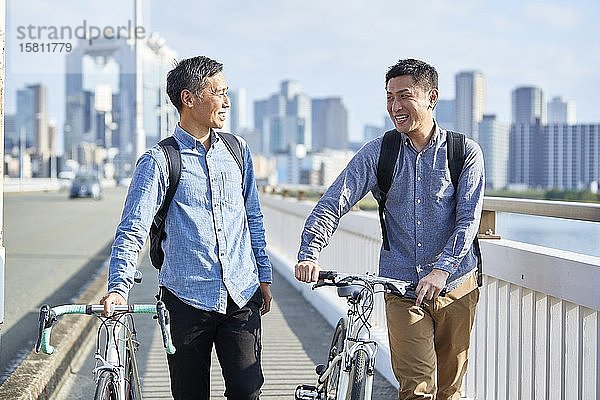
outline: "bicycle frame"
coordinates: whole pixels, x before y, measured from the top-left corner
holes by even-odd
[[[331,378],[336,390],[335,400],[345,400],[350,398],[351,392],[356,390],[353,386],[353,373],[357,373],[359,360],[363,363],[360,367],[365,369],[360,371],[361,378],[359,393],[353,393],[351,398],[370,399],[372,394],[375,362],[378,346],[371,336],[369,319],[373,308],[375,285],[382,285],[383,291],[403,295],[411,283],[367,275],[351,275],[341,274],[331,271],[321,271],[318,282],[312,289],[322,286],[337,286],[338,296],[347,298],[348,312],[346,317],[341,319],[335,330],[327,365],[318,365],[316,371],[319,376],[316,385],[301,385],[296,388],[295,396],[296,400],[334,400],[330,393],[327,393]],[[344,333],[342,350],[331,358],[336,347],[336,336],[341,329]],[[338,371],[339,376],[334,376],[334,371]]]

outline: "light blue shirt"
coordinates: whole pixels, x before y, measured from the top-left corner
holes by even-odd
[[[199,309],[225,313],[228,293],[240,307],[246,304],[262,282],[272,282],[272,269],[267,255],[262,213],[254,176],[252,158],[246,143],[238,137],[243,149],[243,176],[235,159],[219,136],[211,131],[211,145],[208,152],[202,144],[178,125],[174,134],[180,148],[182,168],[179,184],[166,218],[165,227],[166,237],[162,244],[165,256],[163,265],[158,275],[158,283],[168,289],[184,302]],[[113,245],[110,261],[108,291],[119,293],[126,297],[133,284],[133,276],[139,254],[147,238],[153,218],[163,201],[168,185],[168,170],[165,156],[161,148],[156,145],[143,154],[137,162]]]
[[[476,269],[477,261],[472,244],[478,229],[485,187],[483,154],[478,144],[470,138],[466,140],[465,149],[466,153],[464,165],[456,192],[453,186],[447,161],[446,142],[446,131],[436,127],[429,144],[418,153],[406,135],[402,133],[403,158],[398,158],[391,187],[388,193],[385,212],[387,232],[390,245],[389,252],[382,247],[380,251],[379,273],[383,276],[416,283],[435,268],[450,272],[446,288],[449,292],[461,283]],[[319,201],[306,221],[302,235],[298,259],[317,261],[320,251],[325,247],[343,215],[370,190],[378,200],[380,196],[376,174],[383,135],[364,145]]]

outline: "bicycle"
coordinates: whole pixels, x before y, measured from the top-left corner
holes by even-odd
[[[318,280],[313,289],[325,286],[337,286],[337,296],[347,298],[348,312],[346,317],[340,319],[334,331],[326,365],[320,364],[315,368],[318,378],[315,385],[299,385],[295,390],[295,400],[356,400],[371,399],[377,349],[377,343],[371,339],[370,329],[371,325],[369,321],[374,305],[374,294],[381,292],[404,296],[408,290],[414,290],[414,285],[410,282],[402,281],[371,275],[357,275],[339,273],[335,271],[320,271]]]
[[[117,306],[113,306],[110,317],[105,317],[101,315],[104,309],[104,305],[92,305],[70,304],[51,307],[45,303],[40,310],[37,340],[35,350],[50,354],[54,353],[55,349],[50,343],[51,331],[59,316],[66,314],[92,315],[97,317],[100,321],[97,334],[95,356],[96,364],[93,371],[95,378],[95,400],[121,400],[142,399],[141,387],[135,354],[140,344],[137,340],[133,314],[154,314],[160,325],[164,348],[167,354],[175,354],[175,348],[172,344],[169,327],[169,313],[161,300],[155,304],[137,304]]]

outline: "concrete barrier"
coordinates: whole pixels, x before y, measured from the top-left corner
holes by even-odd
[[[54,392],[58,390],[62,384],[64,379],[71,372],[71,364],[75,358],[81,346],[88,339],[89,335],[95,334],[95,318],[86,316],[64,315],[53,328],[51,342],[55,346],[56,350],[54,354],[48,355],[41,353],[36,353],[33,349],[21,364],[0,387],[0,399],[21,400],[46,400],[51,398]],[[103,268],[101,273],[97,275],[74,303],[81,304],[96,304],[106,291],[107,279],[107,268]]]

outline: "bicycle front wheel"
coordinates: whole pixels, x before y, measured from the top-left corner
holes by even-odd
[[[110,371],[102,371],[99,377],[97,382],[94,400],[118,400],[118,392],[117,377],[115,373]]]
[[[352,365],[350,373],[350,384],[351,384],[349,396],[347,398],[351,400],[361,400],[365,399],[366,393],[366,388],[368,360],[368,354],[363,350],[357,350],[352,359]]]
[[[342,317],[338,322],[332,338],[332,342],[330,347],[328,359],[328,366],[336,356],[344,351],[344,345],[346,337],[346,320]],[[326,400],[334,400],[337,398],[338,386],[342,361],[338,361],[327,379],[324,385],[326,392]]]

